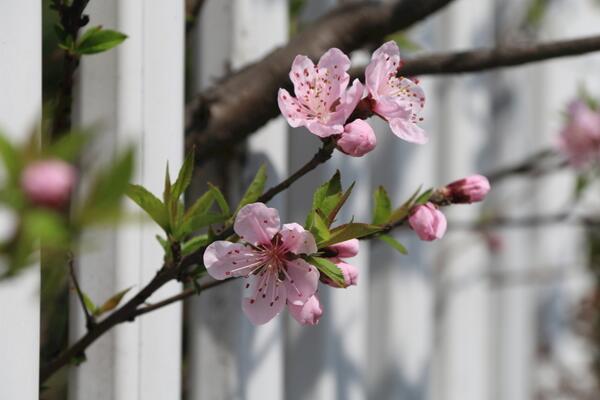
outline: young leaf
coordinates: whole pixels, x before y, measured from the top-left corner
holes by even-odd
[[[183,243],[181,250],[182,256],[186,256],[193,253],[202,247],[208,245],[210,241],[207,235],[200,235],[195,237]]]
[[[319,187],[315,192],[313,196],[313,202],[311,210],[307,217],[305,225],[308,229],[313,225],[313,218],[314,214],[313,211],[320,210],[324,216],[328,216],[335,208],[342,197],[342,192],[340,172],[336,171],[332,178]],[[327,217],[325,217],[323,221],[327,221]]]
[[[341,225],[332,230],[329,238],[317,243],[318,247],[322,248],[351,239],[358,238],[380,231],[381,227],[373,225],[361,223],[346,223],[348,224]]]
[[[331,236],[325,217],[321,214],[319,210],[316,210],[312,218],[313,224],[310,230],[314,237],[317,242],[326,240],[330,238]]]
[[[406,255],[408,252],[406,248],[399,242],[394,238],[391,236],[384,234],[385,235],[380,235],[378,238],[402,254]]]
[[[349,188],[342,195],[333,209],[329,214],[326,221],[329,227],[334,222],[337,215],[349,197],[355,185],[354,181]]]
[[[407,200],[399,207],[393,211],[388,220],[388,222],[392,223],[401,220],[407,216],[415,200],[419,194],[421,190],[421,186],[419,186],[415,192],[411,196],[408,200]]]
[[[253,180],[247,189],[238,206],[236,211],[239,211],[242,207],[246,205],[254,202],[260,197],[263,192],[267,177],[266,170],[266,166],[263,164],[258,170]]]
[[[209,183],[208,185],[209,187],[210,192],[213,194],[214,198],[219,206],[219,207],[224,215],[230,215],[231,213],[230,208],[225,198],[219,188]]]
[[[8,139],[4,134],[0,132],[0,156],[9,175],[15,181],[22,167],[21,158],[17,149]]]
[[[194,165],[194,153],[192,150],[186,158],[180,170],[177,178],[172,188],[172,199],[178,200],[185,191],[191,182]]]
[[[75,50],[78,54],[84,55],[97,54],[111,49],[122,43],[128,36],[118,31],[102,29],[101,27],[95,27],[87,30],[78,41]]]
[[[88,295],[84,292],[81,292],[84,304],[87,310],[91,315],[95,314],[97,307],[95,304]]]
[[[156,235],[155,237],[165,251],[169,251],[170,250],[170,246],[168,241],[166,239],[159,235]]]
[[[185,223],[189,218],[207,213],[212,206],[215,200],[215,198],[212,191],[206,191],[202,196],[198,198],[192,206],[188,209],[184,215],[183,220]]]
[[[431,188],[424,192],[420,195],[418,197],[414,202],[414,204],[418,205],[427,203],[432,195],[434,191],[433,188]]]
[[[199,229],[200,229],[212,224],[226,221],[230,217],[228,215],[219,214],[210,212],[205,214],[198,214],[188,219],[182,224],[177,233],[178,238],[184,237]]]
[[[126,293],[130,291],[132,287],[126,289],[117,293],[107,300],[103,305],[96,309],[94,316],[99,316],[106,312],[110,311],[116,308],[119,304]]]
[[[391,201],[384,187],[380,185],[374,193],[374,201],[373,220],[373,224],[382,224],[386,223],[389,219],[391,215],[392,211]]]
[[[340,287],[346,287],[345,280],[343,275],[340,269],[332,262],[325,258],[318,257],[312,256],[313,257],[308,257],[307,261],[311,264],[315,266],[320,272]]]
[[[130,184],[126,193],[128,197],[144,210],[162,229],[168,232],[169,230],[169,222],[166,208],[162,202],[150,192],[142,186],[133,184]]]
[[[62,159],[66,161],[75,162],[80,155],[81,150],[87,143],[91,135],[78,132],[72,132],[61,136],[56,140],[50,144],[47,153],[54,157]]]

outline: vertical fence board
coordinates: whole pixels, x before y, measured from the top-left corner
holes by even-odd
[[[99,123],[100,137],[92,162],[109,162],[118,150],[123,150],[126,145],[135,145],[137,159],[135,181],[160,194],[164,177],[164,169],[168,160],[172,170],[177,170],[182,161],[183,97],[183,1],[151,2],[142,1],[90,3],[89,13],[93,24],[117,29],[129,35],[127,41],[115,50],[95,56],[83,58],[81,68],[81,82],[77,106],[79,123],[85,125]],[[180,396],[181,346],[181,305],[174,305],[145,317],[131,324],[117,327],[90,348],[87,362],[73,372],[70,391],[73,398],[92,399],[153,399],[176,398]],[[80,265],[81,284],[93,300],[99,303],[118,291],[133,286],[132,293],[142,288],[160,267],[163,253],[153,236],[159,232],[147,219],[114,229],[93,231],[84,242]],[[73,300],[71,335],[74,340],[84,332],[81,310]],[[158,291],[149,301],[154,301],[180,290],[180,284],[171,284]],[[138,211],[128,202],[129,209]]]
[[[0,52],[2,59],[0,63],[0,128],[11,140],[18,142],[26,139],[33,129],[37,128],[41,110],[41,5],[39,1],[28,0],[19,2],[3,2],[0,6]],[[4,365],[0,379],[0,399],[38,399],[39,363],[39,308],[40,272],[38,266],[32,266],[15,278],[0,282],[0,320],[2,324],[2,340],[0,344],[0,358]],[[3,225],[10,227],[11,221],[7,215],[3,215],[0,220]]]

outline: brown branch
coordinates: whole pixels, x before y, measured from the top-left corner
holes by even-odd
[[[329,48],[335,47],[347,52],[361,47],[368,43],[380,41],[385,35],[408,27],[449,4],[453,0],[401,0],[393,3],[355,3],[341,6],[304,29],[285,46],[275,50],[258,62],[250,65],[224,79],[217,85],[201,93],[188,106],[186,128],[188,149],[196,144],[197,160],[202,162],[221,153],[242,140],[269,120],[277,115],[276,93],[280,87],[290,87],[288,72],[293,59],[298,54],[304,54],[316,60]]]
[[[74,286],[82,309],[85,315],[86,323],[86,327],[88,331],[92,329],[96,324],[95,319],[90,313],[87,307],[84,296],[75,273],[74,264],[74,259],[72,255],[69,255],[68,266],[71,279]]]

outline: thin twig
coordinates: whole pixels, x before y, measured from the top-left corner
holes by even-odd
[[[75,273],[74,262],[74,257],[70,253],[68,263],[70,276],[74,286],[82,309],[85,315],[86,323],[86,327],[88,331],[92,329],[96,324],[95,318],[91,315],[87,307],[83,291],[82,291]]]

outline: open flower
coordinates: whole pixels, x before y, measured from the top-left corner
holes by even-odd
[[[585,167],[589,162],[600,161],[600,112],[592,110],[588,105],[580,101],[574,101],[569,105],[568,114],[568,122],[562,131],[558,141],[558,148],[568,159],[571,165],[577,168]]]
[[[278,96],[278,104],[282,114],[292,127],[304,126],[311,132],[320,137],[326,137],[337,134],[341,134],[344,130],[344,124],[362,97],[365,89],[357,78],[348,90],[349,78],[347,71],[350,67],[350,60],[342,51],[336,48],[332,48],[323,55],[316,66],[308,57],[301,55],[296,56],[289,75],[294,87],[295,97],[291,96],[286,89],[279,89]]]
[[[421,144],[426,143],[428,139],[423,129],[416,124],[423,120],[420,116],[426,99],[423,90],[412,80],[397,76],[401,63],[399,49],[394,41],[389,41],[384,44],[373,53],[371,61],[367,67],[365,73],[366,86],[369,92],[372,105],[372,111],[388,121],[393,133],[399,137],[409,142]]]
[[[254,203],[245,206],[238,212],[234,225],[234,230],[243,243],[234,243],[227,241],[217,241],[208,246],[204,254],[204,264],[212,277],[221,280],[231,277],[244,277],[245,281],[242,308],[252,323],[259,325],[268,322],[274,317],[288,304],[302,306],[316,293],[319,277],[319,273],[317,269],[298,256],[302,254],[312,254],[318,250],[311,233],[298,224],[292,223],[281,226],[278,211],[261,203]]]
[[[444,215],[435,205],[430,202],[414,207],[408,220],[410,226],[417,234],[420,239],[424,241],[431,241],[442,238],[446,232],[447,222]]]

